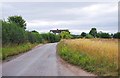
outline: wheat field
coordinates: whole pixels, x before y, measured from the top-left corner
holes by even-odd
[[[110,75],[114,76],[118,75],[118,40],[116,39],[71,39],[69,40],[61,40],[61,41],[58,45],[58,49],[59,53],[63,59],[64,59],[71,63],[82,66],[84,68],[87,70],[94,72],[99,75]],[[81,54],[85,54],[87,56],[85,57],[80,57]],[[87,58],[86,57],[90,59],[85,60],[87,59],[81,60],[81,58],[83,58]],[[70,56],[69,58],[70,54],[71,52],[71,58]],[[76,61],[77,56],[78,58]],[[76,54],[77,54],[76,56],[75,54]],[[68,54],[69,56],[67,56]],[[75,56],[74,58],[74,54]]]

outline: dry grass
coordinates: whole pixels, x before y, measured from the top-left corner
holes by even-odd
[[[118,45],[115,41],[114,43],[114,39],[113,41],[106,40],[106,41],[101,40],[97,40],[83,39],[77,39],[75,40],[66,40],[65,42],[69,44],[70,47],[72,47],[72,49],[79,51],[81,51],[88,54],[89,55],[94,57],[98,59],[100,59],[104,57],[104,58],[108,58],[109,60],[109,61],[113,62],[118,63],[117,61],[118,57]]]
[[[83,68],[84,68],[91,71],[97,73],[99,75],[116,75],[118,74],[117,70],[118,72],[118,40],[112,39],[75,39],[71,40],[62,40],[58,46],[60,48],[58,48],[61,53],[66,53],[62,51],[66,46],[68,50],[64,50],[65,51],[73,52],[72,53],[74,54],[79,53],[78,55],[77,57],[77,54],[75,58],[80,56],[79,54],[85,54],[87,58],[88,56],[89,60],[85,60],[87,63],[87,61],[91,61],[92,62],[88,62],[91,64],[86,63],[82,64]],[[81,64],[77,62],[82,62],[78,60],[75,64],[77,65],[81,65]],[[86,66],[90,66],[90,65],[93,67],[88,67],[86,68]],[[88,64],[86,65],[84,67],[84,64]],[[63,56],[61,57],[65,57],[67,56]],[[79,58],[83,58],[85,57],[81,57]],[[65,47],[60,46],[62,45]],[[74,59],[73,57],[72,59]],[[94,67],[94,71],[93,69]],[[69,54],[68,52],[67,53]]]

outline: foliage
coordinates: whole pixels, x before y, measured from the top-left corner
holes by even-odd
[[[10,16],[9,18],[8,16],[8,21],[11,23],[16,23],[17,25],[18,26],[19,26],[24,29],[26,29],[26,21],[20,16]]]
[[[18,43],[16,44],[24,43],[26,41],[25,30],[20,27],[19,27],[14,23],[10,23],[3,21],[2,22],[2,43],[3,45],[7,43]]]
[[[101,38],[102,31],[101,31],[99,32],[98,32],[96,36],[98,37],[96,38]]]
[[[113,38],[117,38],[120,39],[120,32],[118,32],[114,34],[113,37]]]
[[[2,21],[3,26],[2,24],[2,31],[3,29],[2,33],[3,37],[2,36],[3,44],[2,42],[3,46],[5,44],[10,44],[8,43],[14,44],[12,43],[17,44],[18,44],[26,42],[35,43],[53,42],[51,43],[60,41],[61,37],[60,39],[60,35],[58,35],[50,33],[46,33],[40,34],[36,31],[35,30],[30,32],[31,31],[25,31],[26,25],[26,21],[20,16],[11,16],[9,17],[8,18],[8,22],[4,21]],[[67,36],[66,36],[67,38],[69,37]]]
[[[93,38],[94,38],[92,35],[88,34],[84,37],[86,38],[90,38],[88,39]]]
[[[60,35],[58,35],[51,33],[44,33],[40,34],[42,35],[43,40],[51,43],[60,41],[61,37],[60,39]]]
[[[89,33],[91,35],[95,38],[97,34],[97,29],[96,28],[92,28]]]
[[[109,33],[99,32],[98,34],[97,32],[97,37],[100,38],[111,38],[111,35]]]
[[[108,33],[102,33],[101,36],[101,38],[111,38],[110,34]]]
[[[0,26],[2,29],[2,41],[3,49],[2,49],[4,53],[3,54],[3,59],[5,59],[5,58],[13,55],[18,54],[22,52],[24,52],[32,47],[28,47],[30,46],[25,43],[29,43],[30,45],[35,44],[42,43],[45,41],[43,40],[50,42],[56,42],[60,41],[61,37],[60,39],[60,35],[58,35],[50,33],[39,34],[38,32],[34,30],[35,31],[26,31],[25,28],[26,24],[24,20],[21,16],[12,16],[8,18],[8,22],[0,20],[0,22],[3,24],[1,25]],[[11,45],[11,46],[8,47],[6,46],[10,45]],[[14,46],[13,45],[17,45],[15,46]],[[11,47],[12,45],[13,46],[13,47]],[[21,47],[22,46],[24,47]]]
[[[72,36],[69,32],[63,31],[60,33],[61,38],[64,39],[68,39],[72,38]]]
[[[83,37],[85,37],[87,34],[84,32],[82,32],[81,35]]]
[[[49,39],[48,41],[51,42],[51,43],[60,41],[60,36],[58,35],[56,35],[52,33],[48,33]]]
[[[27,32],[27,37],[29,42],[34,43],[42,43],[42,36],[37,32],[32,32],[34,31],[30,32]]]

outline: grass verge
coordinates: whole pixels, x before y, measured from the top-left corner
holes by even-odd
[[[26,52],[31,49],[37,45],[39,44],[37,43],[32,44],[30,43],[25,43],[23,44],[17,45],[13,44],[15,45],[10,45],[0,48],[1,49],[3,50],[1,51],[0,52],[1,52],[0,55],[0,59],[4,60],[9,57],[11,56],[18,55],[18,54]]]
[[[116,42],[107,40],[107,42],[102,40],[95,40],[81,39],[78,39],[74,40],[63,40],[57,45],[57,49],[58,53],[63,59],[69,63],[80,66],[82,68],[88,71],[88,72],[92,72],[100,76],[118,76],[118,61],[117,57],[118,58],[117,54],[118,47],[116,43]]]

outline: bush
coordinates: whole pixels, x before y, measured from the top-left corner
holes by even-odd
[[[49,39],[48,34],[49,33],[42,33],[41,35],[43,39],[43,42],[48,42],[48,37]]]
[[[60,41],[60,36],[52,33],[48,33],[48,38],[49,40],[48,41],[52,43]]]
[[[94,38],[92,35],[88,34],[84,37],[86,38],[90,38],[88,39],[93,38]]]
[[[7,20],[11,23],[14,23],[18,26],[24,29],[26,29],[26,21],[20,16],[11,16],[7,18],[9,19]]]
[[[84,32],[82,32],[81,35],[83,37],[85,37],[87,34]]]
[[[20,27],[19,27],[15,24],[14,23],[10,23],[3,21],[2,22],[2,43],[3,45],[9,43],[14,43],[18,44],[26,42],[26,39],[25,30]]]
[[[64,39],[68,39],[72,38],[72,36],[69,32],[63,31],[60,33],[61,38]]]
[[[113,38],[117,38],[120,39],[120,32],[118,32],[114,34],[113,37]]]
[[[27,32],[27,38],[30,43],[42,43],[42,37],[39,33],[33,32]]]
[[[18,44],[23,43],[28,41],[32,43],[42,43],[42,36],[37,32],[30,32],[26,31],[22,28],[18,26],[14,23],[10,23],[3,21],[2,22],[2,43],[3,45],[11,43]]]
[[[111,38],[110,34],[108,33],[101,33],[100,37],[103,38]]]
[[[51,33],[42,33],[41,35],[43,39],[44,42],[50,42],[51,43],[60,41],[61,37],[60,39],[60,35],[58,35]]]

